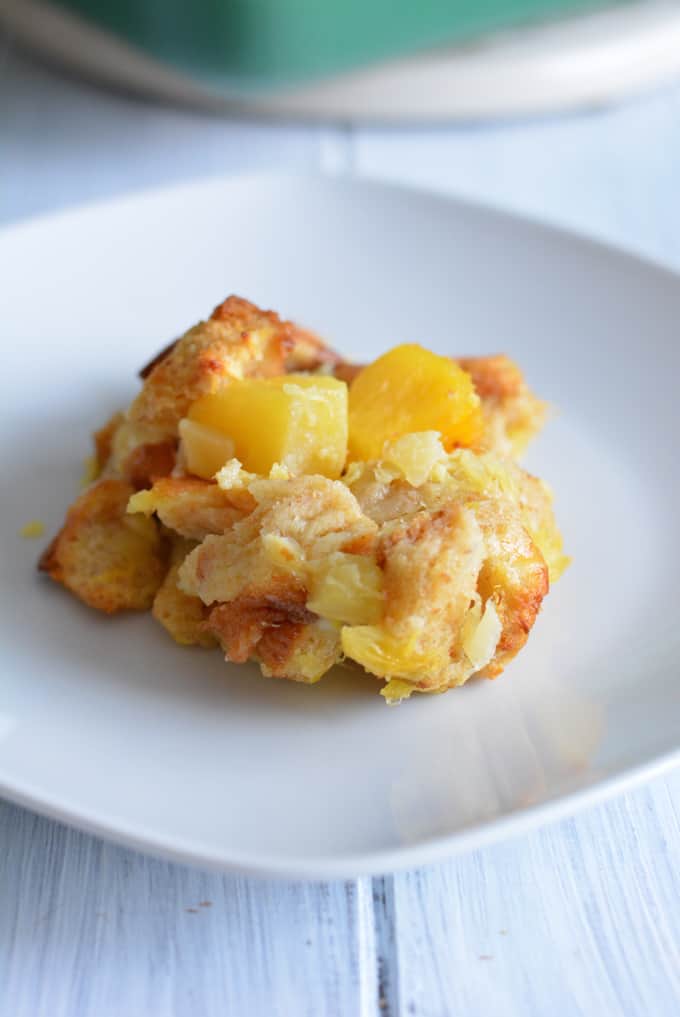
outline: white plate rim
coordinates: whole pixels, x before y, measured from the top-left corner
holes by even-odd
[[[184,864],[252,877],[320,881],[373,876],[428,865],[527,833],[546,824],[556,822],[629,791],[680,766],[680,740],[677,746],[583,788],[566,792],[548,801],[523,807],[497,818],[477,822],[450,834],[431,837],[387,851],[370,851],[333,858],[302,855],[285,859],[258,853],[257,862],[233,852],[217,850],[187,838],[173,837],[172,842],[140,824],[130,824],[111,816],[105,818],[94,811],[70,805],[21,781],[6,779],[0,770],[0,797],[81,831],[134,850]],[[403,195],[442,201],[512,224],[527,224],[545,235],[577,243],[623,259],[641,268],[665,275],[680,285],[680,275],[662,262],[632,253],[623,246],[607,243],[583,233],[483,203],[416,186],[366,177],[339,178],[323,173],[245,172],[236,174],[207,176],[184,183],[145,187],[121,195],[80,203],[46,214],[36,213],[0,228],[0,238],[113,206],[133,205],[168,194],[188,194],[211,186],[217,190],[241,181],[247,183],[316,182],[357,184]]]
[[[125,208],[173,195],[189,200],[192,194],[211,187],[217,192],[222,188],[242,184],[278,184],[302,185],[307,182],[313,185],[358,186],[391,192],[397,196],[448,203],[461,209],[496,219],[501,223],[527,225],[544,236],[579,244],[585,248],[626,260],[644,270],[653,270],[680,284],[680,272],[663,260],[647,253],[639,253],[616,239],[603,239],[595,233],[544,217],[536,211],[510,209],[493,201],[450,192],[441,187],[384,178],[377,172],[349,173],[320,169],[305,170],[288,169],[274,170],[246,168],[227,173],[216,171],[193,176],[188,180],[129,187],[120,192],[81,201],[71,201],[53,210],[34,209],[0,225],[0,239],[70,218],[116,207]]]
[[[303,856],[283,862],[276,856],[259,855],[256,866],[246,858],[205,848],[189,839],[174,838],[173,845],[144,828],[98,817],[95,813],[64,806],[16,782],[9,784],[0,776],[0,797],[78,830],[134,850],[179,863],[243,876],[311,881],[345,880],[368,876],[377,876],[443,862],[450,858],[522,835],[550,823],[555,823],[631,790],[680,766],[680,745],[656,758],[600,781],[590,787],[566,793],[555,799],[526,807],[504,816],[475,824],[449,835],[427,839],[394,850],[343,856],[342,860]]]

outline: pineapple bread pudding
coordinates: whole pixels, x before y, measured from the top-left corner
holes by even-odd
[[[314,684],[338,662],[351,662],[382,683],[381,693],[389,703],[401,701],[414,692],[440,692],[463,684],[474,675],[496,677],[524,645],[548,590],[567,565],[546,484],[523,470],[516,460],[544,421],[545,406],[530,392],[518,367],[505,356],[448,359],[415,344],[397,346],[366,366],[348,364],[314,335],[233,295],[141,371],[142,388],[126,411],[117,414],[95,434],[95,477],[68,511],[63,526],[41,559],[40,567],[89,606],[106,613],[149,610],[177,643],[220,649],[229,662],[257,661],[264,675]]]

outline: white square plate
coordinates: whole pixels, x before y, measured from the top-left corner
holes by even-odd
[[[671,763],[680,756],[680,696],[677,576],[679,572],[677,453],[680,430],[680,281],[664,270],[585,240],[483,209],[374,183],[250,176],[157,191],[14,226],[0,233],[0,313],[4,378],[0,438],[3,467],[0,722],[0,793],[89,830],[174,857],[244,871],[312,877],[346,876],[427,862],[573,808]],[[22,522],[40,516],[52,533],[75,494],[89,432],[132,395],[139,366],[232,291],[314,327],[349,356],[365,359],[400,341],[417,341],[445,353],[506,352],[519,361],[536,391],[560,408],[526,461],[556,489],[558,514],[574,564],[549,596],[526,649],[497,682],[478,681],[444,696],[416,697],[397,709],[386,708],[371,677],[332,675],[314,688],[261,678],[254,667],[225,666],[219,654],[175,646],[149,616],[99,617],[34,571],[39,545],[16,536]]]

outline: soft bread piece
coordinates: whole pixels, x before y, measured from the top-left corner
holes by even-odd
[[[180,568],[189,552],[195,547],[195,543],[180,537],[170,535],[170,566],[165,577],[154,598],[152,609],[153,616],[166,630],[179,645],[198,645],[209,648],[217,645],[217,641],[206,628],[207,610],[199,598],[190,596],[178,587],[178,575]]]
[[[127,515],[127,504],[134,490],[125,480],[108,477],[96,483],[83,493],[69,509],[64,525],[41,559],[40,568],[90,606],[106,613],[113,613],[123,610],[149,610],[166,571],[166,550],[155,519]]]

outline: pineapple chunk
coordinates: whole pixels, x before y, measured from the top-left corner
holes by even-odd
[[[416,690],[416,686],[411,682],[405,681],[401,679],[389,679],[380,691],[380,695],[385,699],[388,705],[397,705],[410,697],[412,693]]]
[[[181,440],[181,451],[188,471],[201,478],[209,480],[234,456],[234,441],[223,433],[213,428],[190,419],[182,419],[179,424],[179,433]]]
[[[480,670],[488,664],[494,656],[502,631],[502,624],[493,600],[489,597],[483,609],[480,603],[475,604],[470,610],[463,623],[462,632],[462,642],[463,650],[470,663],[476,670]]]
[[[341,642],[343,653],[348,657],[358,662],[369,672],[379,677],[388,678],[399,678],[416,681],[429,673],[440,671],[447,663],[446,657],[437,652],[421,652],[416,647],[417,635],[405,641],[389,632],[379,625],[346,625],[341,631]]]
[[[189,411],[189,420],[227,436],[233,441],[234,454],[248,471],[267,476],[276,463],[286,466],[292,474],[315,473],[334,479],[339,477],[344,467],[347,449],[347,385],[333,377],[290,374],[272,378],[235,381],[216,393],[205,396],[194,402]]]
[[[352,625],[369,624],[379,622],[383,612],[383,572],[371,558],[336,551],[314,572],[311,594],[307,602],[308,609],[326,619]]]
[[[386,444],[384,450],[384,461],[390,466],[396,467],[410,485],[417,487],[425,483],[431,476],[434,467],[446,463],[447,457],[438,432],[427,431],[423,432],[408,434]]]
[[[470,376],[451,360],[433,353],[416,344],[405,344],[394,348],[363,369],[352,383],[349,396],[349,456],[355,460],[380,459],[385,442],[413,432],[437,431],[440,435],[447,451],[458,445],[472,445],[480,436],[483,423],[479,399]]]

